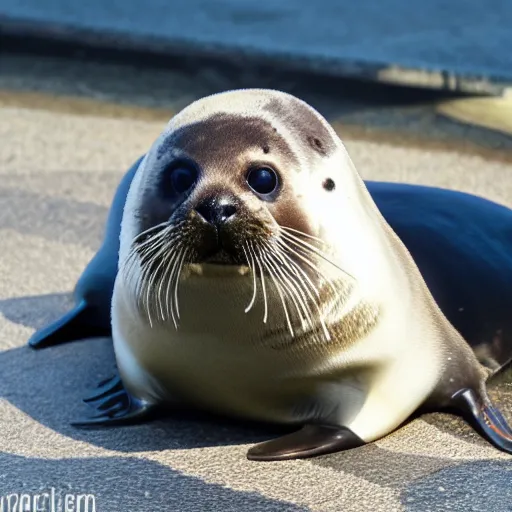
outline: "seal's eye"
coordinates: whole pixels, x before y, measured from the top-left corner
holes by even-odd
[[[187,191],[194,185],[197,179],[197,170],[190,166],[180,165],[172,169],[170,178],[172,186],[175,192],[179,194],[185,193]]]
[[[263,195],[267,195],[275,191],[277,187],[278,183],[277,175],[275,171],[269,168],[258,168],[250,171],[247,177],[247,182],[252,189],[258,194]]]

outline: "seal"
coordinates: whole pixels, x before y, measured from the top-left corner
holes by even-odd
[[[237,417],[301,426],[297,432],[253,447],[247,455],[254,460],[277,460],[312,456],[354,447],[381,438],[399,426],[420,408],[455,407],[474,420],[482,433],[500,449],[512,452],[512,431],[486,394],[485,380],[510,360],[510,351],[501,340],[500,350],[490,350],[485,356],[495,368],[486,370],[459,331],[443,315],[408,250],[380,212],[333,129],[314,109],[293,96],[266,90],[231,91],[197,101],[175,116],[150,150],[123,179],[109,216],[106,239],[120,228],[120,246],[107,240],[81,279],[92,285],[79,288],[77,308],[65,319],[32,339],[33,347],[69,340],[96,307],[104,307],[112,295],[112,334],[120,376],[103,383],[89,400],[101,413],[80,425],[122,424],[143,419],[160,407],[183,403]],[[412,247],[427,264],[425,274],[435,277],[431,289],[441,290],[446,258],[430,258],[431,249],[423,243],[423,233],[442,225],[442,213],[454,211],[449,198],[443,206],[415,202],[414,195],[443,195],[443,191],[418,188],[393,190],[386,184],[368,184],[408,234],[414,232]],[[403,220],[404,193],[415,207],[417,226]],[[447,296],[450,301],[465,300],[464,291]],[[106,261],[119,263],[118,271],[110,272]],[[511,226],[510,215],[500,224],[505,232]],[[457,199],[471,202],[475,197],[463,195]],[[420,209],[430,207],[426,221]],[[125,206],[119,223],[120,204]]]

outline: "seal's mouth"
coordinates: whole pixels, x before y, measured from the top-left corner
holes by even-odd
[[[233,266],[248,265],[248,262],[242,250],[238,248],[238,245],[243,245],[243,240],[235,244],[231,233],[221,230],[217,230],[216,234],[208,233],[209,236],[203,236],[201,242],[196,245],[194,253],[194,259],[193,263],[199,264],[204,263],[216,265]]]
[[[233,257],[230,253],[225,250],[221,248],[216,252],[205,258],[204,258],[203,262],[209,264],[229,266],[230,265],[241,265],[240,261]]]

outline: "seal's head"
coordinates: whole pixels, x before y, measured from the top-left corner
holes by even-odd
[[[195,102],[174,117],[142,162],[130,190],[123,220],[120,261],[128,269],[135,258],[140,262],[140,295],[156,297],[160,292],[167,297],[175,290],[183,268],[201,273],[212,266],[240,273],[271,276],[277,293],[285,295],[305,316],[311,307],[307,302],[312,294],[319,294],[329,272],[335,270],[346,285],[353,281],[352,272],[362,267],[371,244],[372,235],[354,229],[354,216],[371,216],[375,209],[371,200],[362,204],[356,197],[366,192],[341,142],[327,121],[309,105],[288,94],[267,90],[240,90],[214,95]],[[344,258],[342,245],[353,246]]]

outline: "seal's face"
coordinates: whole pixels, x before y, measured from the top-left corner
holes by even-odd
[[[311,235],[312,227],[307,215],[297,200],[298,194],[290,177],[302,168],[299,156],[270,123],[260,118],[222,114],[217,114],[197,123],[189,124],[168,134],[159,145],[152,166],[151,176],[146,182],[140,201],[139,232],[143,232],[154,226],[167,222],[180,226],[180,240],[187,248],[187,261],[194,263],[247,264],[250,244],[262,246],[276,235],[280,225]]]
[[[139,232],[166,222],[180,227],[179,245],[186,249],[188,263],[247,264],[248,241],[257,244],[266,243],[280,224],[293,224],[295,228],[307,232],[309,227],[304,216],[292,214],[294,193],[285,179],[285,171],[291,166],[297,166],[296,160],[282,138],[274,132],[270,126],[258,119],[237,118],[233,116],[219,115],[202,122],[189,125],[170,133],[158,148],[151,175],[141,197]]]
[[[297,100],[286,108],[272,96],[261,102],[261,96],[255,93],[256,105],[236,109],[236,94],[231,93],[232,102],[222,107],[223,100],[218,98],[212,112],[207,111],[214,99],[201,100],[174,118],[147,156],[132,187],[131,194],[135,199],[130,203],[131,243],[129,253],[121,256],[125,269],[132,269],[136,260],[140,269],[138,292],[143,310],[156,309],[155,317],[178,319],[172,303],[177,303],[178,285],[183,268],[215,265],[236,269],[245,268],[248,282],[252,273],[256,295],[256,280],[266,277],[273,287],[263,288],[263,294],[274,294],[282,304],[291,331],[294,316],[302,325],[316,324],[319,311],[318,303],[327,283],[333,291],[337,279],[345,295],[347,274],[333,261],[331,248],[318,235],[319,218],[312,213],[311,204],[321,202],[323,195],[332,193],[335,188],[334,180],[321,175],[318,170],[337,148],[336,142],[325,121],[308,106]],[[334,280],[327,275],[333,270],[338,274]]]

